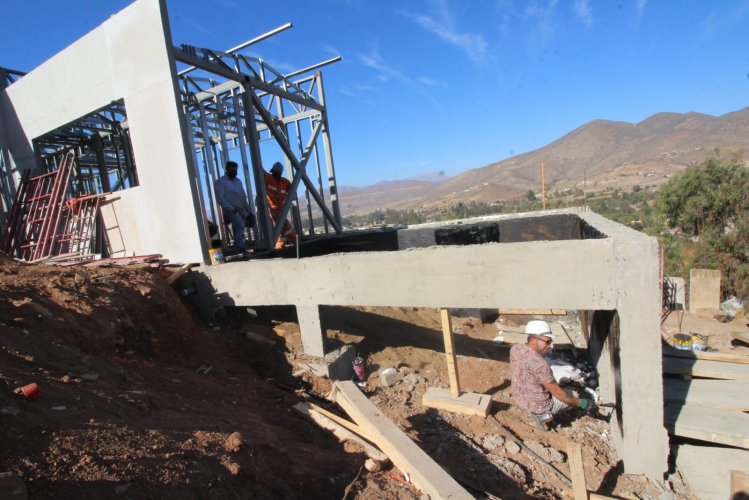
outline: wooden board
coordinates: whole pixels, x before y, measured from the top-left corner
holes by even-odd
[[[663,352],[664,356],[678,357],[683,358],[697,360],[705,360],[749,364],[749,349],[744,353],[706,352],[689,351],[676,349],[667,345],[663,345]]]
[[[567,445],[566,445],[574,495],[574,500],[587,500],[588,498],[586,481],[584,471],[581,446],[577,443],[572,441],[567,441]]]
[[[735,411],[749,411],[749,399],[747,382],[738,380],[727,380],[697,379],[687,380],[664,378],[664,401],[668,403],[674,403],[708,407],[722,410]]]
[[[702,500],[725,500],[730,498],[730,470],[741,470],[746,472],[749,468],[749,451],[737,449],[682,444],[675,449],[677,468],[696,497]]]
[[[731,338],[749,345],[749,333],[745,332],[732,332],[731,334]]]
[[[663,369],[664,373],[719,379],[732,380],[749,380],[749,365],[736,363],[729,363],[716,361],[700,360],[696,360],[667,356],[663,356]]]
[[[427,389],[422,398],[422,404],[427,407],[438,408],[453,412],[464,414],[470,414],[484,417],[488,416],[491,397],[488,395],[473,393],[464,393],[457,397],[453,397],[451,391],[447,389],[431,387]]]
[[[460,385],[454,346],[454,335],[452,328],[449,309],[441,309],[441,317],[446,359],[447,364],[451,395],[457,398],[460,394]]]
[[[691,438],[703,441],[723,444],[731,446],[749,449],[749,414],[738,412],[732,412],[704,407],[686,405],[666,404],[664,411],[665,426],[673,434],[683,437]]]
[[[731,470],[730,475],[730,491],[732,496],[739,493],[749,494],[749,473],[739,470]]]
[[[337,381],[334,385],[333,396],[338,403],[359,426],[363,428],[366,435],[371,436],[373,441],[403,473],[407,473],[416,487],[433,498],[470,499],[474,498],[451,477],[428,455],[422,450],[372,403],[367,398],[352,381]]]
[[[294,409],[308,417],[319,426],[324,429],[328,430],[336,436],[340,441],[350,440],[355,441],[364,448],[366,456],[382,462],[387,460],[387,456],[356,433],[324,415],[311,409],[308,403],[301,402],[294,405]]]

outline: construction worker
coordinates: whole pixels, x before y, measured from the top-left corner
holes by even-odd
[[[512,397],[516,406],[529,412],[536,427],[544,431],[546,424],[552,420],[556,414],[570,407],[578,407],[584,410],[593,407],[594,403],[589,399],[575,397],[571,391],[564,389],[556,382],[551,369],[542,356],[552,349],[553,335],[547,321],[537,320],[531,320],[526,324],[525,331],[527,339],[525,344],[515,344],[510,351]]]
[[[291,186],[291,182],[282,176],[284,168],[280,162],[275,162],[271,168],[269,173],[264,171],[265,179],[267,200],[271,218],[275,224],[278,223],[284,203],[286,202]],[[292,229],[287,219],[284,223],[275,246],[276,249],[284,248],[285,244],[296,242],[296,234]]]
[[[217,202],[221,208],[223,213],[223,219],[225,224],[231,224],[233,236],[233,249],[240,251],[246,250],[245,225],[249,217],[252,213],[241,180],[237,178],[238,166],[236,162],[232,161],[227,161],[225,167],[225,175],[216,180],[214,184],[214,189]]]

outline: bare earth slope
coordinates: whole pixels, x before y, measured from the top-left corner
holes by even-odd
[[[340,194],[345,214],[361,214],[384,208],[407,209],[442,205],[473,200],[487,202],[513,198],[524,194],[530,189],[540,191],[542,161],[545,168],[546,184],[550,191],[576,188],[598,191],[608,187],[628,189],[635,185],[657,185],[666,181],[670,175],[703,160],[718,147],[723,156],[749,150],[749,107],[717,117],[698,113],[658,113],[638,123],[594,120],[574,130],[545,147],[479,168],[466,171],[441,184],[412,185],[412,181],[390,182],[359,189],[348,188]]]

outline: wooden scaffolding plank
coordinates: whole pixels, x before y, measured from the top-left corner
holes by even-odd
[[[738,412],[733,412],[698,406],[666,404],[664,413],[665,425],[670,432],[678,436],[743,448],[749,449],[749,414]]]
[[[664,402],[701,406],[730,411],[749,411],[749,397],[747,397],[747,387],[746,382],[739,380],[694,379],[690,380],[664,378]]]
[[[704,360],[696,360],[667,356],[663,356],[663,369],[664,373],[728,380],[749,380],[749,365],[743,364]]]
[[[730,498],[731,494],[730,487],[730,470],[742,470],[749,473],[749,451],[739,449],[708,446],[700,446],[681,444],[676,449],[676,463],[679,471],[684,478],[688,486],[696,497],[702,500],[724,500]]]
[[[422,450],[372,403],[367,398],[352,381],[337,381],[334,386],[333,396],[338,403],[372,440],[390,459],[401,471],[409,475],[414,485],[432,498],[469,499],[474,498],[451,477],[428,455]]]

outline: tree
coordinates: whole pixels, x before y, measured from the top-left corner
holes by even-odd
[[[699,267],[716,268],[722,270],[724,295],[735,295],[745,300],[749,297],[749,170],[739,158],[726,160],[713,156],[675,176],[662,187],[656,203],[653,221],[660,222],[660,237],[666,251],[666,270],[672,270]],[[683,251],[686,245],[692,247],[689,252]],[[662,231],[665,224],[672,231]],[[678,264],[668,259],[682,259]],[[655,229],[651,223],[650,228]]]
[[[535,201],[536,197],[536,196],[533,190],[531,189],[529,189],[526,195],[527,200],[530,201]]]

